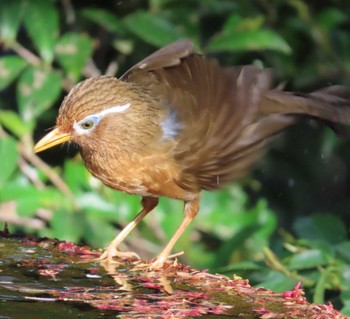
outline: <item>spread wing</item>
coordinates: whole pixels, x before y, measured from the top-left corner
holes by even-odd
[[[186,39],[182,39],[171,44],[165,47],[158,50],[141,61],[135,65],[120,77],[120,80],[126,81],[133,70],[139,69],[146,71],[150,71],[159,69],[179,65],[181,62],[181,58],[188,56],[192,52],[193,48],[193,44],[190,40]]]
[[[262,153],[265,140],[293,122],[293,118],[283,114],[270,116],[260,120],[260,113],[259,108],[262,98],[271,85],[271,74],[269,70],[264,71],[252,66],[241,66],[224,69],[220,67],[215,60],[207,59],[200,55],[193,54],[182,60],[181,64],[175,67],[152,71],[163,85],[168,100],[176,109],[180,123],[184,123],[184,129],[178,136],[177,145],[174,151],[174,158],[181,165],[182,173],[178,182],[183,188],[193,191],[203,189],[211,190],[221,187],[228,182],[244,175]]]
[[[214,60],[192,52],[192,44],[187,40],[182,40],[160,50],[143,60],[123,75],[122,80],[136,83],[145,87],[166,106],[174,110],[177,126],[181,128],[174,138],[173,158],[180,166],[181,172],[177,182],[182,188],[196,193],[203,189],[212,190],[220,187],[230,181],[244,175],[261,154],[266,140],[294,122],[297,117],[292,115],[307,115],[335,122],[349,122],[350,118],[348,92],[338,89],[319,91],[304,96],[272,89],[272,76],[270,70],[261,70],[253,65],[223,68]],[[345,106],[335,106],[341,100]]]

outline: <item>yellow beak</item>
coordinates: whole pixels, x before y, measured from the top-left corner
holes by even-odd
[[[52,131],[39,140],[34,147],[34,152],[37,153],[52,147],[63,143],[71,140],[72,138],[71,134],[67,133],[64,133],[60,132],[57,128]]]

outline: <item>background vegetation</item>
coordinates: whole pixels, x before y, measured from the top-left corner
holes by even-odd
[[[277,78],[285,82],[288,90],[307,91],[331,84],[350,84],[350,9],[346,1],[334,1],[268,0],[250,1],[240,0],[150,0],[98,1],[0,0],[0,220],[9,222],[11,232],[28,233],[85,243],[95,247],[105,247],[120,228],[133,218],[140,208],[139,198],[112,191],[90,176],[75,151],[59,147],[36,156],[32,151],[33,143],[54,125],[60,101],[73,85],[84,78],[101,74],[119,74],[154,50],[179,38],[191,38],[200,50],[219,59],[223,65],[254,63],[275,69]],[[229,274],[234,273],[250,279],[252,283],[279,291],[290,288],[300,280],[312,301],[319,302],[331,301],[345,313],[350,314],[350,269],[349,210],[350,204],[349,141],[335,136],[330,130],[312,122],[304,122],[290,129],[278,138],[250,176],[216,193],[203,193],[200,215],[176,246],[176,251],[185,250],[184,261],[198,267]],[[174,232],[182,217],[182,203],[162,198],[160,205],[128,239],[126,249],[136,250],[144,258],[154,257]]]

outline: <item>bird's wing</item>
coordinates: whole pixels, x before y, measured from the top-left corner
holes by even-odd
[[[262,70],[252,65],[221,68],[216,61],[191,52],[190,43],[180,41],[156,52],[132,69],[123,79],[145,87],[155,98],[163,102],[165,107],[173,108],[175,115],[171,117],[179,122],[175,126],[181,129],[175,139],[176,145],[173,149],[173,157],[182,169],[178,182],[180,186],[191,191],[207,190],[218,188],[233,179],[243,176],[261,154],[266,140],[294,122],[299,116],[306,116],[333,123],[350,123],[350,94],[348,89],[334,86],[307,94],[285,92],[272,88],[272,76],[270,70]]]
[[[119,79],[125,81],[133,70],[139,69],[147,71],[155,70],[161,68],[169,67],[177,65],[181,63],[181,59],[191,54],[193,50],[193,44],[190,40],[186,39],[182,39],[162,48],[158,50],[141,61],[135,65],[122,75]]]
[[[175,138],[176,144],[173,150],[174,160],[181,166],[181,175],[177,182],[181,187],[194,192],[204,189],[213,189],[218,188],[233,179],[243,175],[261,153],[263,141],[293,121],[284,115],[272,117],[271,119],[256,123],[259,112],[259,107],[263,94],[271,87],[271,75],[269,70],[261,70],[254,66],[242,66],[227,68],[220,67],[216,60],[206,58],[202,55],[191,53],[189,45],[184,42],[173,55],[170,46],[158,51],[138,65],[145,63],[146,67],[142,68],[133,68],[122,80],[133,82],[145,87],[156,98],[162,101],[164,105],[174,110],[179,132]],[[156,62],[156,56],[160,56],[161,60]],[[176,49],[179,43],[175,43]]]
[[[191,190],[195,187],[210,190],[219,188],[234,179],[243,176],[261,154],[265,140],[292,123],[294,119],[286,115],[269,116],[263,120],[259,121],[261,100],[272,84],[272,78],[270,70],[261,70],[254,66],[238,66],[225,69],[220,67],[216,61],[194,54],[184,59],[180,65],[176,67],[153,71],[160,81],[167,89],[167,98],[175,107],[178,114],[180,123],[184,123],[184,128],[178,138],[174,154],[176,161],[181,164],[182,172],[178,182],[183,188]]]

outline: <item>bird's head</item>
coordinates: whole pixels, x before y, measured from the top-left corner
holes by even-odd
[[[112,144],[114,147],[134,149],[138,144],[146,144],[148,139],[155,135],[159,134],[160,128],[157,124],[157,108],[159,103],[152,100],[147,92],[134,85],[109,76],[103,76],[88,79],[75,86],[65,98],[59,110],[55,129],[42,138],[34,147],[34,152],[39,152],[65,142],[74,142],[83,150],[99,148],[110,148]],[[146,135],[141,133],[146,131]]]

